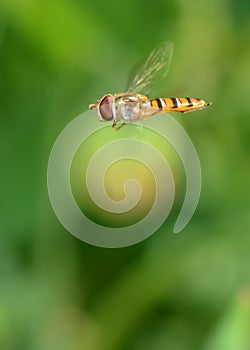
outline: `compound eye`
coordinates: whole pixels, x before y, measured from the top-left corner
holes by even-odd
[[[99,105],[99,113],[102,119],[106,121],[109,121],[114,119],[112,108],[113,104],[113,96],[111,95],[106,95],[102,100]]]

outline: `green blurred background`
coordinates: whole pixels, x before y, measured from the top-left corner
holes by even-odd
[[[250,208],[249,163],[250,140],[249,108],[250,62],[250,2],[246,0],[213,0],[208,2],[195,0],[126,1],[34,0],[1,0],[0,5],[0,127],[1,177],[0,312],[0,349],[9,350],[124,350],[128,349],[187,350],[250,350]],[[164,40],[171,40],[175,47],[174,57],[164,90],[166,96],[186,96],[201,97],[214,103],[208,110],[194,113],[186,118],[176,117],[186,129],[193,141],[200,158],[203,176],[201,199],[194,217],[182,233],[174,236],[171,224],[138,245],[120,249],[104,249],[90,246],[74,238],[59,223],[49,203],[46,184],[47,162],[53,143],[60,132],[73,118],[81,113],[103,93],[123,91],[131,68],[155,46]]]

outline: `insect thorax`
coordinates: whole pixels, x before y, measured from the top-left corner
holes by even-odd
[[[145,95],[133,93],[123,93],[115,95],[115,105],[117,120],[124,120],[125,122],[129,122],[134,120],[140,111],[142,109],[147,107],[148,105],[148,97]]]

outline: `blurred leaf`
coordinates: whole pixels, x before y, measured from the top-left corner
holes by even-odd
[[[241,350],[248,350],[250,347],[250,291],[249,287],[242,290],[239,294],[236,301],[232,303],[231,307],[226,312],[221,320],[218,324],[203,350],[232,350],[236,349]]]

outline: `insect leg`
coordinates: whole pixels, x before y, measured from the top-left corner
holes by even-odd
[[[145,109],[141,109],[135,116],[131,121],[132,122],[134,122],[140,120],[145,120],[150,118],[156,114],[163,112],[159,109],[149,107]]]
[[[123,126],[127,124],[126,122],[125,124],[125,122],[120,125],[117,127],[116,128],[117,123],[115,122],[113,122],[112,127],[112,128],[116,129],[114,130],[116,131],[120,130]]]

